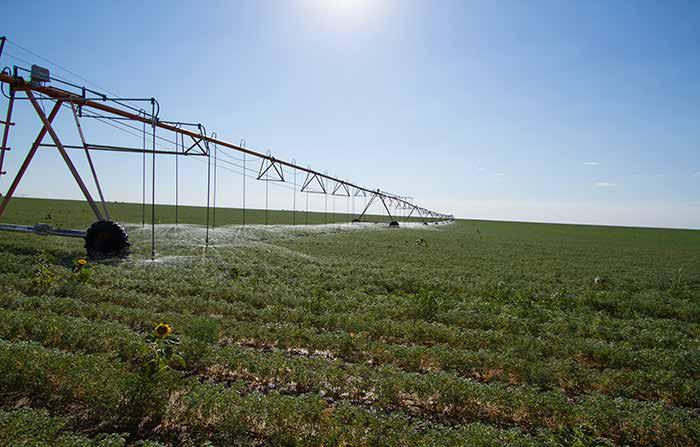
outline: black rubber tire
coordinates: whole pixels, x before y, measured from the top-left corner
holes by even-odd
[[[389,227],[399,227],[399,222],[397,221],[392,221],[389,223]]]
[[[85,247],[88,257],[92,259],[123,258],[127,257],[129,253],[130,247],[126,230],[115,221],[102,220],[94,223],[87,229],[85,240]]]

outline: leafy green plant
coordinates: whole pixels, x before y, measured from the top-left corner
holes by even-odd
[[[422,290],[417,294],[415,296],[412,308],[412,314],[414,318],[432,322],[435,319],[440,308],[440,304],[437,295],[434,291],[426,290]]]
[[[318,287],[314,287],[312,290],[311,295],[304,304],[305,309],[312,314],[319,314],[323,312],[323,306],[324,300],[326,293]]]
[[[185,333],[189,338],[182,346],[183,350],[183,354],[186,359],[188,364],[195,365],[207,354],[210,345],[214,344],[218,341],[221,331],[221,325],[218,320],[205,316],[198,315],[190,318],[186,325],[186,329]]]
[[[49,256],[44,252],[40,252],[34,264],[33,274],[30,281],[31,288],[34,293],[39,293],[48,291],[56,282],[57,275],[49,260]]]
[[[611,447],[615,445],[612,441],[595,435],[595,431],[588,426],[584,425],[576,427],[568,428],[562,430],[558,433],[552,435],[549,440],[554,444],[575,447]]]
[[[203,343],[210,344],[216,343],[219,337],[221,326],[220,322],[218,320],[204,316],[193,316],[189,321],[185,332],[187,336]]]
[[[673,297],[677,299],[686,299],[689,295],[689,287],[687,282],[684,277],[682,268],[678,268],[676,272],[671,279],[670,286],[668,290],[669,294]]]
[[[185,360],[177,349],[180,344],[180,339],[173,334],[173,330],[171,325],[164,323],[159,323],[146,338],[150,348],[150,355],[146,360],[143,366],[143,371],[149,378],[157,378],[166,370],[175,367],[186,368]]]

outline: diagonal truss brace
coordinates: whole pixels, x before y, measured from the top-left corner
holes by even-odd
[[[259,171],[257,176],[257,180],[261,180],[265,176],[264,180],[268,181],[285,182],[284,173],[282,166],[277,161],[274,157],[270,157],[269,159],[265,158],[262,159]],[[275,173],[276,177],[270,178],[268,173]]]
[[[199,149],[200,155],[209,155],[209,139],[207,138],[206,131],[201,124],[196,124],[200,134],[197,138],[190,134],[189,136],[192,141],[192,143],[188,148],[183,150],[183,155],[189,155],[192,150],[196,147]],[[203,141],[204,146],[200,145]],[[183,149],[184,147],[184,140],[183,142]],[[194,124],[191,125],[194,126]]]
[[[331,194],[335,196],[339,196],[350,197],[350,191],[346,183],[336,182],[336,184]]]
[[[0,217],[3,214],[6,207],[13,195],[17,187],[43,139],[47,132],[48,127],[45,124],[41,129],[14,179],[0,204]],[[52,123],[61,107],[62,101],[58,100],[49,114],[47,119],[48,123]]]
[[[2,215],[35,154],[43,139],[48,132],[64,160],[98,220],[103,220],[102,214],[93,199],[89,191],[85,185],[67,153],[57,134],[53,128],[52,123],[59,111],[63,102],[62,100],[57,100],[48,117],[44,113],[42,109],[31,90],[26,90],[27,96],[33,107],[43,124],[43,126],[19,170],[8,191],[0,204],[0,217]]]
[[[375,192],[370,198],[362,212],[358,217],[358,218],[355,220],[359,222],[373,203],[374,201],[378,196],[379,195]]]
[[[107,208],[103,193],[91,156],[88,148],[89,146],[85,138],[80,122],[75,104],[71,102],[70,104],[79,134],[86,156],[100,199],[104,213],[107,219],[111,220],[109,212]]]
[[[377,191],[378,192],[374,192],[367,204],[362,212],[355,221],[361,221],[362,217],[366,214],[367,211],[377,198],[380,200],[391,220],[394,221],[394,217],[393,217],[389,208],[386,202],[387,199],[381,194]]]
[[[379,197],[385,209],[391,220],[392,221],[394,221],[394,217],[393,217],[389,208],[387,205],[386,201],[391,199],[386,198],[382,195],[379,195]]]
[[[300,191],[305,192],[323,194],[327,193],[325,185],[322,178],[315,173],[307,173],[306,178]],[[309,188],[315,179],[317,184],[320,188],[320,192],[319,190],[309,189]]]

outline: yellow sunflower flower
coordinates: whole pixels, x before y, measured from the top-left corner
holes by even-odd
[[[81,267],[83,267],[87,265],[87,260],[83,259],[79,259],[78,261],[77,259],[77,265]]]
[[[173,330],[171,326],[165,323],[161,323],[156,326],[154,331],[156,336],[160,338],[164,338],[167,337],[172,334]]]

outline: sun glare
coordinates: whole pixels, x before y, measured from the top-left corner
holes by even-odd
[[[381,13],[386,5],[386,0],[307,0],[310,11],[314,12],[322,17],[339,25],[348,25],[360,23],[371,20]]]
[[[329,12],[345,16],[346,15],[350,15],[366,13],[371,7],[373,3],[377,3],[370,0],[325,0],[321,3],[324,3]]]

